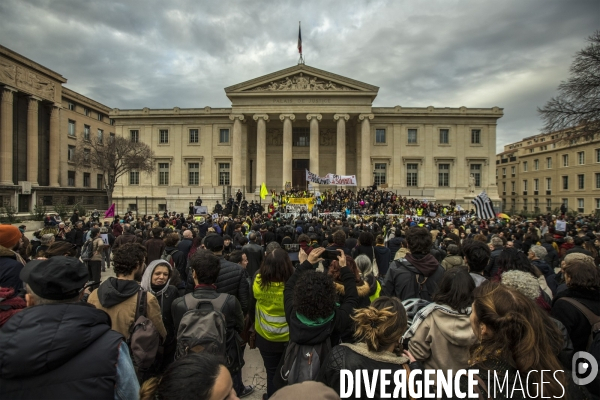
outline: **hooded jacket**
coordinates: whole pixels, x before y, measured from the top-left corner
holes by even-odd
[[[140,290],[140,284],[133,280],[118,279],[114,277],[111,277],[102,283],[99,288],[93,291],[88,298],[88,302],[97,308],[103,310],[110,316],[112,323],[112,329],[120,333],[128,340],[130,334],[129,330],[134,322],[138,293]],[[166,339],[166,330],[162,320],[161,312],[159,304],[156,298],[152,293],[147,293],[147,300],[146,317],[150,319],[163,339]]]
[[[19,258],[16,253],[6,247],[0,246],[0,287],[4,287],[6,288],[11,287],[17,292],[22,289],[23,283],[20,278],[20,273],[23,267],[23,263],[19,261]]]
[[[429,301],[444,273],[444,269],[438,262],[435,257],[430,254],[422,255],[407,254],[405,259],[400,259],[396,260],[391,264],[384,281],[383,293],[387,296],[393,296],[403,300],[411,298],[420,298]]]
[[[464,265],[463,258],[458,255],[447,255],[441,263],[442,267],[446,270],[448,270],[454,267]]]
[[[32,306],[15,315],[5,324],[0,332],[0,393],[3,398],[18,399],[41,399],[92,398],[113,399],[118,381],[117,366],[123,336],[111,329],[109,315],[85,303],[73,303]]]
[[[375,257],[379,273],[379,276],[386,276],[390,264],[392,260],[392,255],[395,254],[391,252],[389,248],[379,245],[374,246]]]
[[[552,302],[552,316],[564,324],[572,341],[575,352],[582,351],[586,351],[591,328],[587,318],[573,305],[566,301],[561,299],[565,297],[570,297],[580,302],[596,315],[600,315],[600,298],[598,290],[574,287],[569,287],[565,290],[557,293]]]

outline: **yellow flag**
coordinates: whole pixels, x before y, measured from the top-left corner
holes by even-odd
[[[268,191],[265,183],[263,182],[261,186],[260,195],[261,199],[265,199],[268,194]]]

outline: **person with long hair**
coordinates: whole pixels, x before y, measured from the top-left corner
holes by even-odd
[[[352,318],[356,327],[355,334],[356,344],[344,343],[333,348],[325,360],[319,372],[318,381],[323,382],[340,394],[340,370],[345,369],[353,371],[358,370],[391,370],[391,376],[397,370],[422,370],[422,366],[406,351],[402,351],[399,341],[407,326],[407,317],[405,309],[398,298],[382,296],[372,302],[369,307],[357,309]],[[380,399],[379,385],[376,390],[374,399]],[[364,381],[362,381],[361,393],[365,393]],[[377,381],[378,386],[381,381]]]
[[[475,283],[466,269],[462,267],[455,267],[445,272],[433,297],[433,302],[417,312],[409,329],[403,336],[403,340],[409,340],[408,347],[411,354],[418,360],[422,362],[427,369],[444,370],[450,369],[454,371],[468,367],[469,349],[475,342],[475,336],[470,329],[470,320],[472,293],[475,288]]]
[[[140,400],[239,400],[233,387],[233,382],[230,374],[223,360],[213,355],[202,353],[193,353],[174,362],[165,372],[161,378],[151,378],[142,384],[139,395]]]
[[[261,354],[267,375],[267,398],[274,394],[273,378],[276,373],[277,366],[285,351],[285,347],[289,339],[289,328],[285,317],[284,300],[284,292],[285,284],[295,271],[288,254],[284,249],[276,249],[266,256],[255,276],[251,292],[250,315],[250,321],[254,321],[254,328],[256,332],[256,344]]]
[[[586,399],[584,392],[569,380],[569,374],[565,372],[556,355],[562,346],[562,336],[548,315],[522,293],[496,282],[484,282],[474,290],[471,317],[471,328],[478,341],[470,349],[470,369],[479,369],[478,383],[474,391],[481,393],[483,398],[508,399],[525,399],[540,397],[542,389],[544,398]],[[490,394],[486,382],[494,382],[494,375],[504,380],[506,375],[508,384],[501,390],[497,387],[495,393]],[[464,375],[460,377],[460,389],[466,392],[468,385],[468,377]],[[514,385],[524,390],[511,390]],[[529,371],[539,371],[529,375]],[[542,375],[541,370],[547,371]]]

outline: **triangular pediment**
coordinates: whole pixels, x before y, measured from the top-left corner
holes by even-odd
[[[305,65],[298,65],[225,88],[226,94],[249,93],[273,93],[332,92],[359,92],[374,94],[378,93],[378,87],[312,67]]]

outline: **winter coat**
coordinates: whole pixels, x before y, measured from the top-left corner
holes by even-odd
[[[464,263],[463,258],[458,255],[447,255],[441,263],[442,267],[446,270],[448,270],[454,267],[460,266],[464,266]]]
[[[317,381],[321,382],[330,387],[340,394],[340,372],[342,369],[351,371],[364,370],[370,371],[379,370],[391,370],[391,376],[398,370],[404,370],[404,365],[408,365],[409,370],[423,370],[422,364],[417,361],[409,364],[408,358],[404,356],[398,356],[395,354],[387,351],[375,352],[369,350],[366,344],[362,343],[352,344],[344,344],[334,347],[325,360],[318,376]],[[355,397],[356,393],[353,391],[353,398],[361,398],[380,399],[381,392],[380,387],[380,379],[375,386],[374,397],[367,397],[364,382],[365,381],[361,380],[361,393],[362,397]],[[387,393],[392,394],[394,385],[392,384],[387,386]],[[398,399],[409,399],[408,395],[407,397],[394,397]]]
[[[130,334],[129,330],[134,322],[135,316],[138,293],[140,289],[140,284],[133,280],[127,280],[110,277],[91,293],[87,302],[104,311],[110,316],[112,323],[112,329],[120,333],[128,340]],[[147,309],[146,307],[147,318],[151,320],[162,338],[166,339],[166,330],[163,323],[159,304],[155,296],[151,293],[147,293]]]
[[[262,247],[257,244],[253,242],[249,242],[241,248],[242,250],[247,257],[248,263],[246,267],[249,276],[253,276],[259,269],[264,257],[264,252]]]
[[[367,256],[371,262],[373,261],[375,253],[375,247],[373,246],[364,246],[360,245],[358,246],[353,248],[351,254],[354,259],[360,255],[363,254]]]
[[[468,368],[469,352],[470,346],[477,341],[470,324],[470,316],[466,314],[454,315],[437,308],[423,320],[410,340],[408,347],[409,350],[417,360],[422,361],[425,369],[440,369],[444,371],[448,369],[456,370]]]
[[[387,246],[390,250],[391,254],[394,255],[400,250],[402,242],[404,241],[404,239],[400,237],[395,237],[388,240],[387,245]]]
[[[193,239],[189,238],[183,238],[178,244],[177,246],[178,250],[184,254],[186,258],[187,258],[193,243]]]
[[[396,260],[392,263],[384,280],[383,294],[387,296],[395,296],[401,300],[405,300],[411,298],[422,298],[429,301],[444,273],[444,269],[431,254],[424,255],[419,255],[407,254],[406,259]]]
[[[491,252],[490,259],[488,263],[488,264],[484,270],[484,275],[488,277],[493,277],[497,274],[498,270],[498,266],[496,262],[496,258],[501,254],[504,249],[504,247],[502,246],[498,248],[493,248],[495,249]]]
[[[375,254],[375,258],[377,262],[377,266],[379,271],[379,276],[384,277],[387,273],[390,263],[392,260],[392,254],[389,248],[382,246],[375,246],[374,249]]]
[[[567,297],[573,298],[581,303],[589,309],[596,315],[600,315],[600,295],[598,291],[589,289],[573,287],[570,287],[565,290],[558,293],[554,298],[552,302],[552,316],[564,324],[573,343],[574,351],[586,351],[588,340],[591,330],[591,326],[585,316],[573,305],[566,301],[561,299]]]
[[[13,288],[17,292],[23,288],[23,283],[20,278],[20,273],[24,265],[19,259],[20,257],[14,252],[6,247],[0,246],[0,287],[7,288]]]
[[[169,247],[165,247],[164,251],[167,255],[170,254],[172,258],[173,265],[179,273],[181,281],[186,282],[187,278],[187,264],[188,260],[186,256],[183,252],[179,251],[177,247],[167,246]]]
[[[22,310],[26,307],[26,302],[22,298],[15,295],[15,290],[9,287],[7,288],[0,287],[0,328],[15,314]]]
[[[560,258],[557,251],[555,249],[553,245],[549,243],[542,243],[541,245],[545,248],[547,252],[547,256],[545,257],[545,261],[550,265],[553,270],[561,265],[560,264]]]
[[[125,232],[125,233],[117,237],[114,244],[113,249],[116,249],[125,244],[130,243],[140,243],[142,242],[141,238],[140,238],[132,233],[128,232]]]
[[[540,259],[531,260],[531,264],[536,267],[543,275],[547,285],[551,291],[552,295],[556,294],[557,285],[556,284],[554,269],[544,260]]]
[[[160,259],[166,247],[164,240],[159,238],[153,238],[146,241],[145,246],[147,250],[146,263],[149,264],[153,261]]]
[[[93,399],[115,399],[115,387],[118,383],[117,364],[120,347],[123,341],[122,335],[111,329],[109,315],[85,303],[78,302],[49,305],[39,305],[27,308],[12,317],[0,330],[0,391],[2,398],[19,399],[65,399],[70,398]]]

